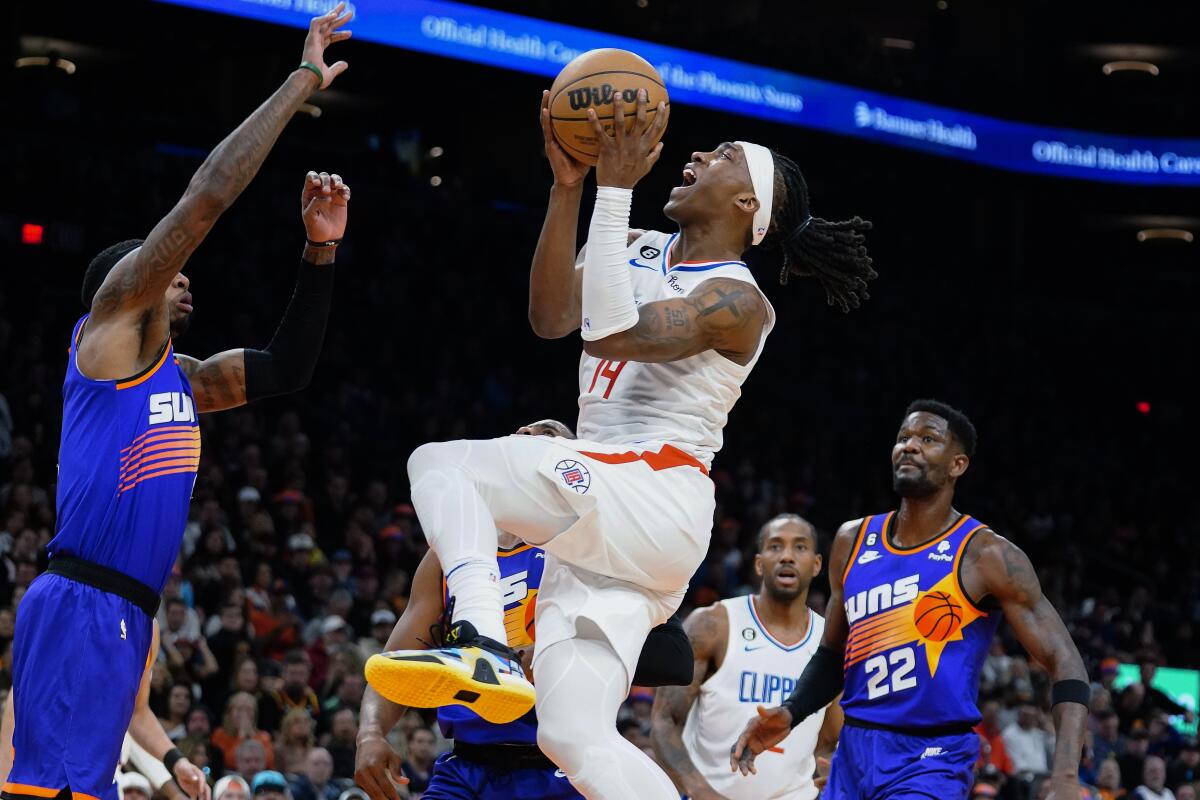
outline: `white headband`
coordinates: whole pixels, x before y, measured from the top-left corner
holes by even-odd
[[[734,142],[741,148],[749,170],[752,184],[759,206],[753,217],[753,235],[752,244],[757,245],[762,241],[770,227],[774,186],[774,160],[770,150],[764,146],[743,141]]]

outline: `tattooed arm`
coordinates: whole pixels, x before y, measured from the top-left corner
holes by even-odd
[[[202,413],[218,411],[242,405],[249,401],[298,390],[307,385],[313,373],[320,350],[331,303],[336,245],[316,246],[306,244],[294,295],[272,340],[264,351],[240,349],[226,351],[202,361],[177,353],[180,365],[189,378],[197,409]],[[309,172],[305,178],[301,201],[302,218],[309,242],[338,242],[345,233],[351,188],[336,174]]]
[[[992,597],[998,602],[1019,641],[1032,658],[1044,666],[1054,682],[1065,680],[1088,681],[1088,676],[1080,656],[1060,616],[1042,592],[1037,576],[1029,559],[1018,547],[990,530],[983,530],[971,541],[964,556],[963,573],[964,589],[974,598]],[[1052,796],[1061,799],[1079,796],[1078,774],[1088,708],[1080,703],[1062,702],[1053,707],[1056,741],[1051,777]]]
[[[652,712],[652,745],[664,768],[680,790],[694,800],[719,800],[722,796],[716,792],[695,766],[682,741],[682,731],[690,710],[698,698],[701,686],[720,666],[728,642],[729,628],[728,615],[723,606],[716,605],[694,611],[685,622],[684,627],[693,648],[695,662],[692,683],[686,686],[668,686],[657,689]]]
[[[731,278],[715,278],[701,283],[688,296],[649,303],[638,308],[639,320],[633,327],[597,340],[583,342],[585,351],[591,355],[605,359],[647,362],[666,362],[680,360],[712,349],[733,361],[745,365],[754,357],[767,316],[767,307],[763,295],[751,284]]]
[[[340,14],[344,4],[312,20],[301,58],[316,65],[324,77],[319,81],[312,70],[297,67],[278,90],[213,150],[192,178],[179,202],[151,231],[141,246],[127,254],[109,273],[92,302],[91,315],[78,355],[81,369],[92,378],[110,379],[126,377],[147,366],[168,335],[169,315],[164,296],[189,256],[253,178],[286,124],[312,92],[331,83],[347,67],[344,61],[326,67],[323,54],[326,46],[349,37],[349,31],[336,30],[349,20],[350,14]]]

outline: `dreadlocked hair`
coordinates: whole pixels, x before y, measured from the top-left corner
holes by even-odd
[[[782,251],[780,283],[786,285],[791,275],[814,277],[822,284],[829,305],[835,305],[844,312],[857,308],[868,298],[867,281],[878,277],[865,245],[865,233],[872,228],[872,223],[857,216],[845,221],[831,221],[812,216],[806,181],[798,166],[790,159],[772,150],[774,169],[773,223],[762,243],[765,249]]]

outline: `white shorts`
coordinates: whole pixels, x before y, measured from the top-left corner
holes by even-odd
[[[604,635],[620,657],[631,680],[649,629],[666,621],[682,602],[689,582],[706,556],[715,512],[714,484],[694,460],[667,444],[611,445],[581,440],[554,439],[543,455],[537,470],[560,494],[580,518],[569,529],[540,545],[548,553],[536,609],[536,656],[554,643],[579,636]]]

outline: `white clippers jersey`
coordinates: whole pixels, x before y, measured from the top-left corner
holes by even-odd
[[[816,764],[814,752],[826,711],[818,711],[799,724],[779,746],[783,753],[764,752],[755,759],[757,774],[746,776],[730,771],[729,750],[759,706],[779,706],[791,693],[798,678],[821,642],[825,620],[810,609],[810,628],[800,642],[788,648],[774,639],[757,617],[751,595],[721,601],[729,617],[729,638],[722,666],[701,687],[700,696],[688,715],[681,739],[698,770],[718,793],[733,800],[812,800],[819,795],[812,779]]]
[[[743,367],[712,350],[670,363],[615,362],[582,354],[579,373],[580,396],[577,434],[580,439],[610,444],[672,443],[709,465],[724,441],[722,434],[729,413],[740,396],[741,386],[757,361],[775,321],[775,312],[765,297],[767,318],[755,357]],[[669,252],[678,235],[648,231],[625,250],[638,305],[687,295],[702,282],[716,277],[741,280],[758,289],[754,278],[744,262],[682,262],[669,269]]]

